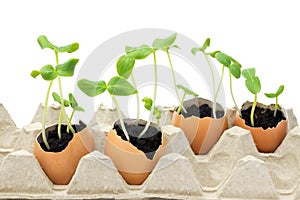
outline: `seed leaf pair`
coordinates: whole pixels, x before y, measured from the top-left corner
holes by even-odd
[[[38,37],[38,42],[40,46],[42,49],[47,48],[49,48],[57,52],[59,52],[61,53],[63,52],[72,53],[79,49],[79,44],[77,43],[73,43],[69,45],[65,46],[59,47],[53,44],[48,40],[46,36],[42,35]]]
[[[77,63],[78,63],[79,59],[75,59],[74,58],[70,59],[66,62],[62,64],[57,65],[55,68],[51,65],[48,65],[50,64],[44,66],[39,70],[34,70],[31,72],[31,76],[34,78],[35,78],[40,75],[41,75],[43,79],[49,81],[49,80],[53,80],[58,77],[56,76],[61,76],[70,77],[74,75],[74,71]]]
[[[78,87],[87,95],[91,97],[97,96],[98,95],[106,91],[107,90],[111,95],[122,96],[128,96],[132,94],[136,94],[137,92],[136,88],[131,85],[127,80],[122,77],[118,76],[114,76],[107,84],[103,80],[99,81],[91,81],[86,79],[82,79],[78,81]]]

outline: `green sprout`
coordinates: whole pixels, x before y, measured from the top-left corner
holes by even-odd
[[[153,54],[153,49],[150,47],[146,45],[142,45],[138,47],[131,47],[127,46],[125,49],[126,53],[126,55],[122,55],[118,60],[116,65],[117,69],[118,75],[126,79],[130,78],[131,76],[132,83],[135,88],[137,87],[136,84],[134,76],[132,72],[135,64],[135,60],[139,60],[144,59],[150,55],[152,52]],[[139,122],[140,108],[140,104],[139,95],[137,92],[136,94],[137,110],[136,124],[137,126]]]
[[[141,100],[144,102],[144,106],[146,110],[151,111],[153,103],[153,100],[152,99],[148,97],[145,97]],[[158,106],[155,106],[154,109],[153,114],[155,115],[156,121],[158,126],[160,126],[160,122],[159,121],[161,117],[161,111]]]
[[[178,87],[176,88],[183,90],[184,93],[182,98],[180,102],[180,104],[177,110],[177,112],[179,115],[183,106],[183,104],[186,94],[191,95],[195,97],[198,97],[198,94],[195,93],[182,85],[179,84],[175,86]]]
[[[231,96],[237,110],[239,114],[241,113],[239,108],[238,107],[235,99],[233,93],[232,80],[232,76],[236,78],[237,79],[239,79],[241,75],[241,64],[234,59],[230,56],[226,55],[226,54],[219,51],[215,51],[207,54],[206,50],[210,45],[210,38],[207,38],[201,48],[194,48],[191,50],[194,55],[199,51],[203,53],[209,66],[213,82],[214,97],[213,100],[213,117],[216,118],[216,103],[218,96],[222,83],[223,80],[225,67],[227,67],[229,71],[230,91]],[[220,81],[219,81],[217,89],[215,87],[215,81],[214,74],[211,62],[208,58],[208,55],[215,59],[220,63],[222,64],[222,69]]]
[[[265,96],[269,98],[274,98],[276,99],[274,113],[274,117],[276,117],[277,111],[279,106],[278,102],[278,98],[280,94],[284,91],[284,85],[280,85],[276,93],[265,93]]]
[[[63,52],[71,53],[75,52],[79,47],[79,43],[73,43],[69,45],[60,47],[54,45],[48,40],[46,36],[40,35],[37,40],[42,50],[43,49],[48,48],[54,51],[55,55],[56,65],[55,67],[49,64],[45,65],[39,70],[32,70],[31,75],[34,79],[40,75],[44,80],[49,81],[49,85],[47,91],[44,106],[42,124],[42,137],[44,142],[47,149],[50,150],[50,147],[46,138],[46,134],[45,130],[47,109],[49,97],[54,80],[56,79],[58,80],[59,90],[61,101],[60,116],[58,126],[61,128],[62,118],[66,118],[67,125],[74,135],[75,131],[71,125],[66,114],[65,109],[63,95],[62,90],[61,77],[73,77],[75,67],[79,60],[79,59],[72,58],[64,63],[60,64],[59,62],[58,53],[65,53]],[[61,131],[58,127],[58,132],[59,140],[61,137]]]
[[[68,107],[71,106],[72,110],[69,120],[70,124],[71,123],[75,113],[75,111],[79,111],[83,112],[84,110],[83,108],[79,106],[75,98],[72,93],[69,93],[69,100],[65,100],[65,99],[63,100],[64,106],[64,107]],[[61,105],[61,97],[55,92],[53,92],[52,95],[53,99]],[[67,126],[67,131],[69,134],[69,126]],[[60,123],[60,127],[57,129],[60,130],[61,124]],[[58,134],[62,134],[61,133],[59,130]],[[60,117],[61,119],[61,116]]]
[[[256,76],[256,69],[254,68],[247,68],[249,69],[244,69],[242,72],[243,77],[246,79],[245,82],[245,84],[248,90],[253,94],[254,94],[254,99],[251,111],[250,118],[251,122],[251,126],[254,127],[255,123],[254,122],[254,116],[255,108],[257,104],[257,95],[261,90],[261,85],[259,77]]]
[[[111,78],[109,82],[106,85],[106,82],[102,80],[100,81],[92,81],[85,79],[83,79],[79,80],[77,84],[80,90],[86,94],[87,96],[94,97],[103,93],[106,91],[109,93],[114,103],[117,110],[121,125],[122,128],[126,138],[128,142],[130,142],[130,138],[128,132],[127,132],[124,124],[123,117],[121,110],[115,96],[128,96],[134,94],[138,92],[135,87],[130,84],[127,80],[122,77],[118,76],[114,76],[116,77]]]

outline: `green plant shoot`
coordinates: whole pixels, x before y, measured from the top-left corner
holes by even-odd
[[[276,99],[275,104],[274,113],[274,117],[276,117],[277,111],[279,107],[278,100],[279,95],[284,91],[284,85],[280,85],[276,93],[265,93],[265,96],[269,98],[274,98]]]
[[[134,76],[132,72],[135,64],[135,61],[147,58],[152,52],[153,54],[153,49],[147,45],[142,45],[138,47],[131,47],[127,46],[125,47],[126,55],[124,55],[120,56],[116,64],[118,75],[123,77],[123,78],[127,79],[131,76],[132,83],[135,88],[137,87],[136,84]],[[136,124],[137,126],[139,122],[140,108],[140,104],[139,95],[137,92],[136,94],[137,110]]]
[[[217,99],[222,83],[224,75],[224,70],[226,66],[229,70],[230,90],[230,92],[233,101],[235,105],[236,110],[240,113],[240,111],[235,100],[233,93],[232,80],[232,76],[233,76],[237,79],[239,79],[241,75],[241,64],[231,57],[219,51],[215,51],[207,54],[206,50],[210,45],[210,38],[207,38],[203,44],[202,47],[198,48],[194,48],[190,51],[195,55],[198,52],[202,52],[204,55],[208,64],[211,74],[212,78],[214,95],[213,102],[213,117],[216,118],[216,103]],[[220,81],[219,81],[217,89],[216,90],[214,72],[212,66],[212,65],[208,57],[208,55],[215,59],[220,63],[222,64],[222,69]]]
[[[69,120],[70,125],[71,124],[75,111],[79,111],[83,112],[84,110],[83,108],[79,106],[73,94],[71,93],[69,93],[69,100],[65,100],[64,98],[64,106],[67,107],[71,106],[72,110]],[[61,99],[59,95],[57,93],[53,92],[52,94],[54,101],[59,102],[57,103],[61,104]],[[67,131],[69,134],[69,126],[67,126]]]
[[[245,82],[245,84],[248,90],[253,94],[254,94],[254,99],[251,111],[250,118],[251,122],[251,126],[254,127],[255,123],[254,120],[254,116],[255,108],[257,104],[257,95],[261,90],[261,85],[259,77],[256,76],[256,69],[254,68],[247,68],[249,69],[244,69],[242,72],[243,77],[246,79]]]
[[[111,78],[109,82],[106,85],[106,82],[102,80],[100,81],[92,81],[85,79],[83,79],[79,80],[77,84],[80,90],[88,96],[93,97],[94,97],[103,93],[106,91],[109,93],[116,107],[120,121],[122,129],[128,142],[130,142],[130,138],[124,124],[123,117],[121,110],[115,96],[128,96],[137,93],[137,89],[128,82],[127,80],[120,76],[116,76],[112,78]]]
[[[145,109],[151,111],[153,103],[153,100],[152,99],[148,97],[145,97],[141,100],[145,103],[144,104]],[[161,109],[160,111],[159,107],[155,106],[154,109],[153,114],[155,115],[156,121],[158,126],[160,126],[160,122],[159,121],[161,117]]]
[[[177,110],[177,113],[180,114],[181,112],[182,106],[183,108],[183,104],[186,94],[191,95],[195,97],[198,97],[198,94],[195,93],[182,85],[179,84],[175,86],[178,87],[176,88],[183,90],[184,93],[182,98],[180,102],[180,104]]]
[[[31,75],[34,79],[40,75],[44,80],[49,81],[49,85],[47,91],[44,106],[42,124],[42,137],[44,142],[47,149],[50,150],[50,147],[47,141],[46,136],[45,130],[46,122],[46,118],[48,102],[52,86],[55,79],[59,80],[58,81],[59,89],[61,100],[60,118],[58,125],[58,133],[59,139],[61,136],[61,131],[60,129],[63,117],[65,118],[72,133],[75,133],[75,131],[69,122],[68,118],[65,112],[63,95],[62,92],[61,77],[69,77],[73,76],[75,67],[79,60],[74,58],[69,59],[66,63],[59,64],[58,53],[65,53],[63,52],[71,53],[75,52],[79,47],[79,43],[73,43],[69,45],[65,46],[59,47],[53,44],[48,40],[46,36],[40,35],[37,40],[42,50],[43,49],[48,48],[54,51],[55,55],[56,65],[54,68],[52,65],[48,64],[44,66],[39,70],[32,70]]]

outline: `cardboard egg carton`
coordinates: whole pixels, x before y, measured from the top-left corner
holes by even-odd
[[[96,150],[85,156],[81,159],[76,172],[68,185],[53,185],[44,173],[33,154],[33,141],[42,128],[39,119],[42,105],[40,105],[32,123],[22,128],[18,129],[4,107],[0,104],[0,199],[140,199],[278,199],[282,200],[289,199],[300,199],[300,187],[299,183],[300,173],[300,129],[291,109],[286,111],[289,121],[289,131],[286,137],[274,154],[264,154],[257,151],[250,132],[238,127],[232,127],[225,131],[218,142],[207,155],[194,155],[182,130],[170,125],[173,109],[165,108],[162,124],[166,125],[162,129],[167,138],[166,155],[160,159],[153,171],[142,185],[135,186],[129,185],[125,182],[118,172],[110,158],[103,154],[106,133],[111,127],[113,122],[118,118],[115,110],[100,106],[89,126],[95,138]],[[58,119],[57,107],[48,107],[49,124]],[[227,113],[230,125],[236,112],[229,109]]]

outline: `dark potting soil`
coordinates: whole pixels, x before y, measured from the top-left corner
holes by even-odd
[[[148,159],[152,160],[158,148],[162,143],[161,138],[162,140],[162,134],[160,130],[152,124],[151,124],[146,132],[143,136],[142,138],[138,139],[139,134],[143,131],[144,128],[146,123],[144,120],[140,120],[138,125],[135,124],[135,120],[129,119],[124,119],[124,121],[125,127],[129,135],[130,139],[130,143],[136,147],[140,150],[143,151]],[[119,136],[124,140],[127,141],[126,137],[121,127],[120,121],[119,120],[114,124],[114,128]]]
[[[254,127],[261,127],[264,129],[276,127],[278,123],[282,120],[286,120],[282,111],[278,109],[276,115],[276,117],[274,117],[274,110],[272,110],[268,108],[259,106],[257,106],[255,107],[254,118]],[[242,117],[245,121],[246,125],[251,126],[251,122],[250,117],[252,106],[251,106],[246,109],[242,109],[241,111]]]
[[[61,139],[58,138],[58,125],[56,125],[46,129],[46,135],[48,143],[50,147],[50,150],[48,150],[42,138],[42,134],[39,135],[37,139],[42,149],[47,152],[60,152],[64,150],[67,146],[69,142],[73,139],[73,135],[71,131],[69,129],[69,134],[67,131],[67,125],[62,125],[61,128]],[[87,126],[81,121],[79,121],[79,124],[73,125],[71,126],[74,128],[75,132],[75,135],[78,131],[79,132],[85,128]]]
[[[185,108],[187,112],[184,112],[182,109],[181,113],[185,118],[189,117],[194,116],[202,118],[207,117],[213,117],[212,109],[208,104],[204,104],[199,107],[194,104],[189,107],[187,107]],[[216,113],[216,117],[219,118],[223,117],[224,115],[224,111],[217,110]]]

